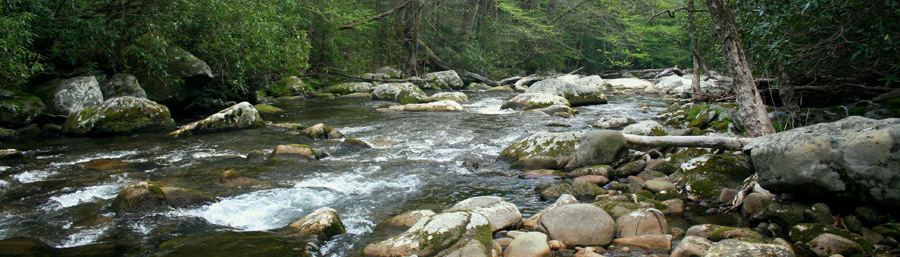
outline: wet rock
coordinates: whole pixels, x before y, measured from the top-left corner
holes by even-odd
[[[764,213],[774,198],[770,195],[753,192],[748,195],[744,200],[742,208],[743,208],[744,212],[751,216],[753,216]]]
[[[728,239],[713,244],[707,251],[705,257],[728,257],[751,256],[789,257],[796,256],[791,249],[781,245],[773,244],[766,244],[745,242],[740,240]]]
[[[581,248],[575,253],[574,257],[603,257],[602,253],[606,253],[606,250],[602,248],[594,247],[583,247],[585,248]]]
[[[263,161],[266,160],[266,157],[264,152],[257,150],[255,150],[248,153],[246,158],[249,160],[259,161]]]
[[[373,147],[368,143],[362,140],[354,138],[350,138],[348,137],[342,142],[341,146],[346,147],[353,148],[368,149]]]
[[[20,150],[14,149],[0,149],[0,160],[6,160],[18,158],[22,157],[23,155]]]
[[[539,132],[527,138],[508,147],[502,151],[498,159],[514,163],[531,159],[547,159],[555,161],[554,167],[542,167],[544,168],[555,169],[562,166],[558,164],[568,162],[575,153],[575,146],[581,139],[582,132]]]
[[[0,140],[10,140],[19,138],[20,134],[17,131],[0,127]]]
[[[131,166],[131,163],[125,162],[119,160],[111,159],[95,159],[85,162],[79,163],[80,166],[86,169],[105,171],[109,170],[125,168],[126,167]]]
[[[670,235],[639,235],[637,236],[621,237],[613,240],[614,244],[653,250],[659,250],[669,252],[672,248],[672,243],[673,237]]]
[[[584,175],[586,176],[581,176],[574,179],[573,180],[573,181],[578,182],[586,182],[595,184],[600,185],[604,185],[609,182],[609,179],[603,176],[595,175]]]
[[[529,232],[517,237],[506,247],[503,253],[503,257],[551,257],[551,249],[547,242],[547,235],[537,232]]]
[[[169,58],[168,67],[154,71],[150,73],[138,73],[136,75],[147,95],[148,99],[152,100],[173,108],[179,108],[186,105],[191,101],[202,94],[204,88],[211,82],[214,77],[209,66],[203,61],[190,53],[179,47],[170,47],[164,52]]]
[[[271,154],[268,159],[271,160],[298,160],[313,161],[318,159],[318,152],[311,147],[307,145],[295,144],[289,145],[278,145],[275,149]]]
[[[596,175],[601,176],[608,177],[613,169],[608,165],[594,165],[596,166],[591,166],[578,168],[566,174],[567,177],[577,177],[589,175]]]
[[[714,199],[721,195],[722,190],[726,188],[736,188],[742,185],[744,180],[748,177],[753,174],[752,166],[749,159],[743,155],[727,154],[719,155],[706,155],[695,158],[681,165],[683,172],[683,179],[688,196],[690,200]]]
[[[368,93],[350,93],[352,94],[342,95],[338,98],[345,99],[371,99],[372,97],[372,95]]]
[[[553,105],[547,107],[529,110],[525,112],[527,113],[540,112],[548,115],[562,117],[567,118],[574,117],[574,115],[577,111],[568,106],[560,105]]]
[[[479,214],[470,212],[451,212],[440,214],[422,219],[404,233],[389,239],[367,245],[363,250],[363,256],[407,256],[411,255],[426,256],[445,256],[465,252],[466,256],[491,256],[491,229],[487,218]]]
[[[853,215],[847,215],[849,216],[844,216],[841,220],[842,224],[844,224],[850,231],[859,233],[858,232],[862,231],[863,228],[865,228],[861,221],[855,216]]]
[[[280,82],[269,87],[266,91],[269,95],[273,97],[277,97],[276,100],[281,101],[284,99],[308,93],[309,85],[296,76],[289,76],[280,81]]]
[[[807,220],[817,223],[829,225],[827,224],[833,224],[835,221],[830,209],[826,204],[822,203],[815,203],[809,208],[805,210],[804,214]]]
[[[602,117],[593,123],[593,126],[598,128],[605,129],[623,128],[624,127],[636,123],[634,119],[626,117]]]
[[[153,182],[146,181],[130,183],[121,189],[112,204],[112,210],[118,215],[122,215],[128,213],[143,213],[157,211],[165,208],[169,206],[177,208],[188,207],[214,202],[216,200],[197,191],[180,188],[161,187]]]
[[[390,76],[387,78],[401,78],[402,76],[402,71],[393,67],[388,66],[384,66],[375,70],[375,74],[376,73],[384,74]]]
[[[556,105],[571,106],[570,102],[563,97],[555,95],[543,93],[523,93],[514,97],[501,106],[501,109],[527,110],[543,108]]]
[[[37,117],[43,114],[47,109],[41,99],[33,96],[20,96],[9,99],[0,100],[0,126],[6,126],[15,127],[25,125],[30,123]]]
[[[420,88],[411,83],[405,82],[407,83],[389,83],[377,85],[372,92],[373,99],[388,100],[396,101],[401,104],[418,103],[425,102],[428,97]]]
[[[642,90],[648,87],[652,87],[653,84],[649,81],[641,79],[633,78],[622,78],[618,79],[605,80],[612,88],[623,89]]]
[[[700,225],[695,225],[690,227],[687,231],[685,235],[688,236],[693,236],[702,238],[709,239],[713,231],[717,229],[722,227],[722,226],[710,224],[704,224]]]
[[[163,243],[159,247],[157,254],[165,256],[238,256],[242,255],[249,256],[314,256],[314,251],[308,249],[314,249],[307,238],[265,231],[242,232],[230,231],[216,231],[186,235],[173,238]]]
[[[492,92],[499,91],[505,92],[514,91],[514,89],[508,86],[500,86],[496,87],[493,87],[485,90],[488,92]]]
[[[620,177],[618,178],[627,177],[625,178],[635,175],[644,170],[646,166],[646,162],[642,160],[630,162],[615,169],[615,173],[614,177]],[[643,180],[639,182],[634,184],[642,184]]]
[[[69,116],[87,108],[93,107],[101,104],[104,99],[97,80],[91,76],[85,76],[81,77],[77,77],[64,80],[56,80],[39,87],[36,92],[37,96],[42,98],[48,103],[49,113]]]
[[[683,238],[671,253],[669,257],[681,257],[704,256],[707,251],[711,246],[712,242],[704,238],[693,236],[688,236]]]
[[[625,140],[623,135],[616,131],[604,130],[598,131],[591,131],[584,134],[575,151],[575,158],[578,167],[581,167],[613,163],[623,156],[627,150]]]
[[[524,227],[530,230],[536,230],[540,226],[539,222],[541,217],[549,211],[553,209],[557,208],[563,205],[572,204],[578,203],[578,200],[573,196],[568,194],[564,194],[557,198],[556,202],[550,206],[542,210],[536,214],[522,221],[523,227]]]
[[[647,182],[646,180],[644,187],[654,193],[658,193],[665,190],[676,190],[676,186],[672,183],[667,181],[661,180],[648,180]]]
[[[271,105],[265,104],[258,104],[253,106],[261,115],[274,115],[281,114],[285,112],[283,109]]]
[[[409,211],[393,217],[378,224],[375,230],[394,229],[401,228],[405,231],[414,225],[423,218],[430,217],[436,215],[435,211],[429,210],[416,210],[412,211]]]
[[[347,95],[357,93],[372,93],[376,87],[372,83],[364,82],[348,82],[324,88],[320,91],[325,93],[329,93],[337,95]]]
[[[501,229],[513,226],[515,224],[521,222],[522,216],[518,209],[514,204],[504,201],[502,198],[493,196],[481,196],[467,199],[460,202],[445,211],[445,212],[449,212],[467,210],[485,216],[491,224],[492,232],[495,232]]]
[[[464,85],[463,81],[460,77],[455,71],[451,70],[436,72],[426,74],[421,78],[428,80],[433,80],[426,83],[424,87],[442,90],[447,89],[459,90],[463,89]]]
[[[432,95],[430,98],[436,101],[447,100],[451,100],[457,102],[468,102],[469,100],[468,96],[464,93],[460,92],[440,92]]]
[[[148,130],[172,128],[176,125],[167,107],[146,99],[126,96],[109,99],[97,107],[82,110],[70,116],[63,126],[63,133],[71,135],[102,134],[124,134]]]
[[[684,212],[684,202],[680,199],[670,199],[668,200],[662,201],[661,203],[666,206],[666,208],[662,210],[663,214],[680,214]]]
[[[621,133],[630,134],[648,136],[662,136],[666,135],[665,128],[657,122],[652,120],[645,120],[634,124],[629,125],[622,129]]]
[[[824,234],[833,234],[850,240],[859,246],[860,251],[868,252],[873,249],[872,243],[861,236],[833,226],[831,225],[826,225],[815,223],[802,223],[791,227],[789,234],[790,240],[796,242],[806,242],[808,243],[812,241],[816,238]]]
[[[407,104],[400,106],[392,106],[387,109],[397,111],[420,112],[458,112],[467,110],[455,101],[451,100],[441,100],[441,101],[419,104]]]
[[[544,232],[549,235],[551,239],[558,240],[569,246],[604,245],[611,243],[615,232],[615,223],[612,218],[602,209],[593,205],[587,204],[566,204],[552,209],[543,214],[540,218],[538,230]]]
[[[519,178],[528,179],[560,179],[562,175],[562,172],[556,170],[543,169],[539,170],[531,170],[523,172],[518,175]]]
[[[599,104],[603,104],[607,103],[607,97],[596,87],[589,86],[571,83],[562,79],[554,78],[546,79],[535,83],[526,90],[526,93],[539,93],[555,95],[567,99],[572,106],[577,106]]]
[[[179,129],[168,134],[169,137],[176,137],[192,135],[192,134],[207,133],[230,130],[244,129],[259,126],[264,126],[264,122],[255,108],[247,102],[242,102],[211,115],[205,119],[183,126]]]
[[[757,242],[762,241],[763,237],[756,232],[752,230],[747,228],[731,227],[718,227],[710,233],[710,240],[715,241],[719,241],[727,239],[740,239],[744,241],[755,241]]]
[[[574,80],[573,83],[595,87],[601,90],[604,86],[605,88],[606,83],[600,76],[596,75],[590,75],[592,76],[587,76]]]
[[[598,195],[606,194],[606,190],[594,183],[577,181],[565,182],[553,185],[548,188],[541,191],[540,195],[543,200],[554,200],[563,195],[566,194],[572,195],[579,199],[586,200],[594,199]]]
[[[344,138],[344,135],[335,129],[331,127],[325,125],[321,123],[308,127],[301,132],[311,139],[337,139]]]
[[[783,227],[788,228],[800,223],[804,221],[804,213],[807,206],[801,203],[796,202],[788,203],[775,203],[771,203],[763,215]]]
[[[295,233],[307,237],[313,237],[322,241],[327,240],[336,235],[343,234],[345,231],[344,225],[341,220],[336,210],[327,207],[323,207],[314,211],[308,215],[292,223],[288,227]]]
[[[616,225],[617,237],[628,237],[646,235],[651,235],[668,234],[669,232],[668,223],[667,223],[663,213],[656,209],[649,208],[651,209],[640,209],[620,217],[616,221]]]
[[[846,238],[833,234],[825,233],[818,236],[808,243],[812,251],[819,256],[831,256],[835,254],[839,254],[845,256],[851,256],[862,253],[861,247],[856,243]]]
[[[759,175],[759,182],[761,186],[774,192],[788,192],[815,199],[821,197],[873,203],[885,206],[900,206],[900,191],[895,183],[900,177],[896,168],[900,161],[900,128],[900,119],[876,120],[853,116],[833,123],[823,123],[757,138],[744,148],[751,151],[753,163]]]
[[[109,99],[122,96],[129,96],[139,98],[148,98],[144,90],[137,81],[137,78],[130,74],[123,73],[119,73],[104,81],[99,85],[104,99]]]

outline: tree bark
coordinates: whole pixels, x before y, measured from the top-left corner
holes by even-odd
[[[727,137],[705,136],[644,136],[628,134],[623,134],[627,143],[638,145],[642,145],[658,147],[698,147],[731,150],[742,150],[744,146],[750,143],[751,139],[749,138]]]
[[[693,59],[693,65],[694,73],[692,77],[691,87],[694,94],[700,93],[700,77],[699,52],[697,47],[698,43],[696,37],[696,28],[695,23],[694,14],[693,10],[695,9],[694,0],[688,0],[687,4],[689,9],[688,13],[689,31],[691,42],[691,51]]]
[[[418,44],[418,29],[423,5],[421,0],[411,0],[409,8],[405,9],[402,16],[403,26],[402,31],[403,45],[407,58],[403,68],[404,75],[408,77],[417,76]]]
[[[775,132],[767,115],[766,107],[756,87],[751,69],[739,36],[733,13],[728,7],[726,0],[706,0],[712,18],[715,24],[718,36],[722,44],[723,52],[730,67],[738,109],[738,118],[746,129],[749,135],[755,137],[770,134]]]

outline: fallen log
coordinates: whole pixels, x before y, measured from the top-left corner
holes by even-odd
[[[338,27],[338,30],[343,30],[352,29],[358,26],[374,21],[379,20],[387,16],[400,9],[404,8],[412,1],[407,0],[402,2],[397,5],[377,15],[367,19],[360,21],[342,25]]]
[[[627,143],[641,145],[659,147],[698,147],[719,149],[732,150],[742,150],[744,146],[750,143],[751,139],[749,138],[728,137],[706,136],[644,136],[629,134],[623,134]]]

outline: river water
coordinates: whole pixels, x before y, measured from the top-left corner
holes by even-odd
[[[329,241],[318,250],[325,256],[353,256],[377,237],[371,232],[377,223],[404,211],[450,205],[473,196],[494,195],[514,203],[526,217],[551,204],[540,200],[534,187],[554,181],[518,179],[509,164],[495,160],[504,148],[534,133],[542,131],[589,131],[593,122],[603,116],[631,117],[639,120],[648,119],[669,105],[663,98],[639,95],[610,96],[610,104],[580,107],[578,116],[569,119],[501,110],[500,106],[516,93],[504,92],[466,92],[472,101],[463,104],[468,112],[440,113],[381,112],[375,109],[386,102],[354,99],[296,101],[278,104],[287,114],[263,118],[276,123],[327,124],[345,134],[372,143],[374,149],[350,149],[341,147],[339,141],[315,140],[274,127],[197,135],[175,139],[164,138],[165,131],[125,136],[81,138],[46,137],[4,142],[3,147],[23,150],[26,157],[0,163],[0,240],[21,237],[34,239],[59,248],[74,247],[102,243],[130,245],[129,255],[154,254],[162,242],[177,236],[227,231],[261,231],[283,227],[320,207],[326,206],[338,210],[348,232]],[[157,181],[160,185],[194,189],[216,196],[219,202],[190,209],[173,209],[136,217],[116,218],[110,207],[119,189],[128,183],[143,180]],[[307,144],[331,156],[315,162],[277,161],[250,161],[244,157],[253,150],[271,151],[278,144]],[[265,183],[263,187],[233,189],[222,185],[218,179],[228,168]],[[88,169],[79,164],[96,159],[110,159],[125,162],[127,166],[108,169]],[[478,170],[469,170],[462,165],[466,160],[479,162]]]

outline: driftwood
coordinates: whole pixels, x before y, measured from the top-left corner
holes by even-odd
[[[750,143],[751,139],[749,138],[727,137],[705,136],[644,136],[629,134],[623,134],[627,143],[633,144],[660,147],[698,147],[719,149],[732,150],[742,150],[744,146]]]

